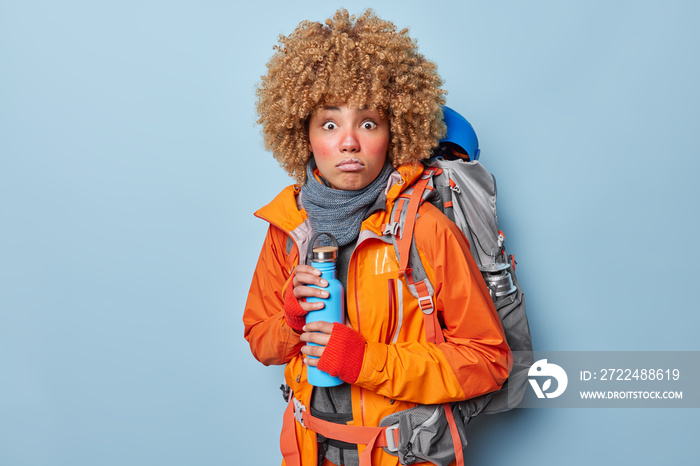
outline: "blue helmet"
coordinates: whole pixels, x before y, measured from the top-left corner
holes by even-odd
[[[470,160],[479,160],[480,151],[477,136],[471,124],[461,114],[446,106],[442,106],[444,121],[447,127],[447,133],[445,137],[438,142],[443,143],[452,143],[458,146],[469,155]]]

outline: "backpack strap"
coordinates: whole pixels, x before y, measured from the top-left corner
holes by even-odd
[[[456,460],[456,466],[464,466],[463,449],[464,447],[461,440],[456,423],[452,409],[449,403],[444,403],[444,410],[454,445]]]
[[[286,466],[301,466],[301,456],[297,442],[295,428],[295,424],[294,420],[295,416],[294,398],[290,397],[288,405],[283,416],[283,423],[280,438],[280,450],[285,462]]]
[[[415,243],[414,230],[419,208],[427,198],[431,196],[434,190],[433,178],[442,173],[442,169],[435,167],[427,167],[417,181],[399,197],[392,208],[390,216],[391,222],[385,229],[384,233],[391,235],[392,240],[399,264],[399,273],[404,275],[410,292],[417,299],[424,316],[424,326],[427,341],[438,344],[444,342],[444,339],[437,316],[435,312],[433,299],[434,289],[427,275]]]
[[[395,451],[399,441],[398,426],[375,427],[369,426],[358,426],[343,424],[338,424],[320,419],[311,415],[304,405],[292,396],[284,415],[281,439],[281,449],[286,466],[301,466],[301,457],[296,439],[295,424],[297,423],[323,437],[353,444],[365,445],[366,447],[359,457],[359,466],[371,466],[372,462],[371,457],[373,449],[383,447]]]
[[[399,228],[399,232],[401,240],[398,245],[399,269],[399,273],[410,273],[409,264],[409,251],[412,241],[414,228],[418,210],[424,199],[423,195],[432,177],[432,170],[425,170],[418,181],[414,185],[409,197],[406,213],[401,215],[401,219],[403,226]]]

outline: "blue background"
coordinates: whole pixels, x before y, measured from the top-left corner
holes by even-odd
[[[324,20],[340,5],[332,2],[120,1],[4,1],[0,1],[0,466],[20,466],[279,464],[278,436],[284,404],[280,395],[281,368],[267,368],[254,361],[242,336],[241,314],[266,225],[251,215],[291,181],[264,150],[254,110],[254,90],[279,34],[289,34],[302,19]],[[371,1],[380,16],[410,30],[425,55],[438,63],[451,106],[470,118],[481,140],[482,161],[499,181],[499,214],[509,250],[517,255],[536,350],[699,350],[697,290],[700,185],[698,175],[700,3],[691,1],[530,1],[430,1],[416,2]],[[470,430],[469,464],[695,464],[699,417],[696,409],[525,409],[479,420]],[[371,3],[348,1],[342,4],[357,14]]]

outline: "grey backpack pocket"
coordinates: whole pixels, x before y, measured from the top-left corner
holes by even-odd
[[[448,423],[444,411],[444,405],[422,405],[389,415],[380,422],[380,427],[391,426],[398,429],[399,435],[398,445],[383,447],[386,452],[399,458],[400,463],[404,465],[410,465],[417,461],[427,461],[439,466],[447,466],[455,460],[454,444]],[[458,411],[458,407],[455,404],[452,408],[463,449],[466,447],[467,442],[465,430]]]

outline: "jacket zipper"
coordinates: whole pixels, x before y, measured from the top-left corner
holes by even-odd
[[[359,299],[359,295],[357,291],[358,273],[358,269],[356,265],[354,259],[357,246],[351,255],[350,264],[353,268],[353,274],[354,280],[353,293],[355,302],[355,306],[357,322],[357,330],[359,333],[361,329],[360,312]],[[360,386],[360,404],[361,422],[364,427],[365,424],[364,396],[364,389]]]
[[[353,267],[353,277],[354,281],[353,285],[353,294],[355,302],[355,306],[357,322],[357,331],[361,333],[361,325],[360,310],[359,297],[357,283],[359,278],[358,275],[358,269],[355,262],[356,253],[362,243],[370,239],[375,239],[382,241],[379,237],[366,237],[357,244],[351,255],[349,267]],[[366,425],[365,421],[364,390],[361,386],[359,390],[360,394],[360,404],[361,422],[363,426]],[[348,288],[350,288],[349,279],[348,281]]]

